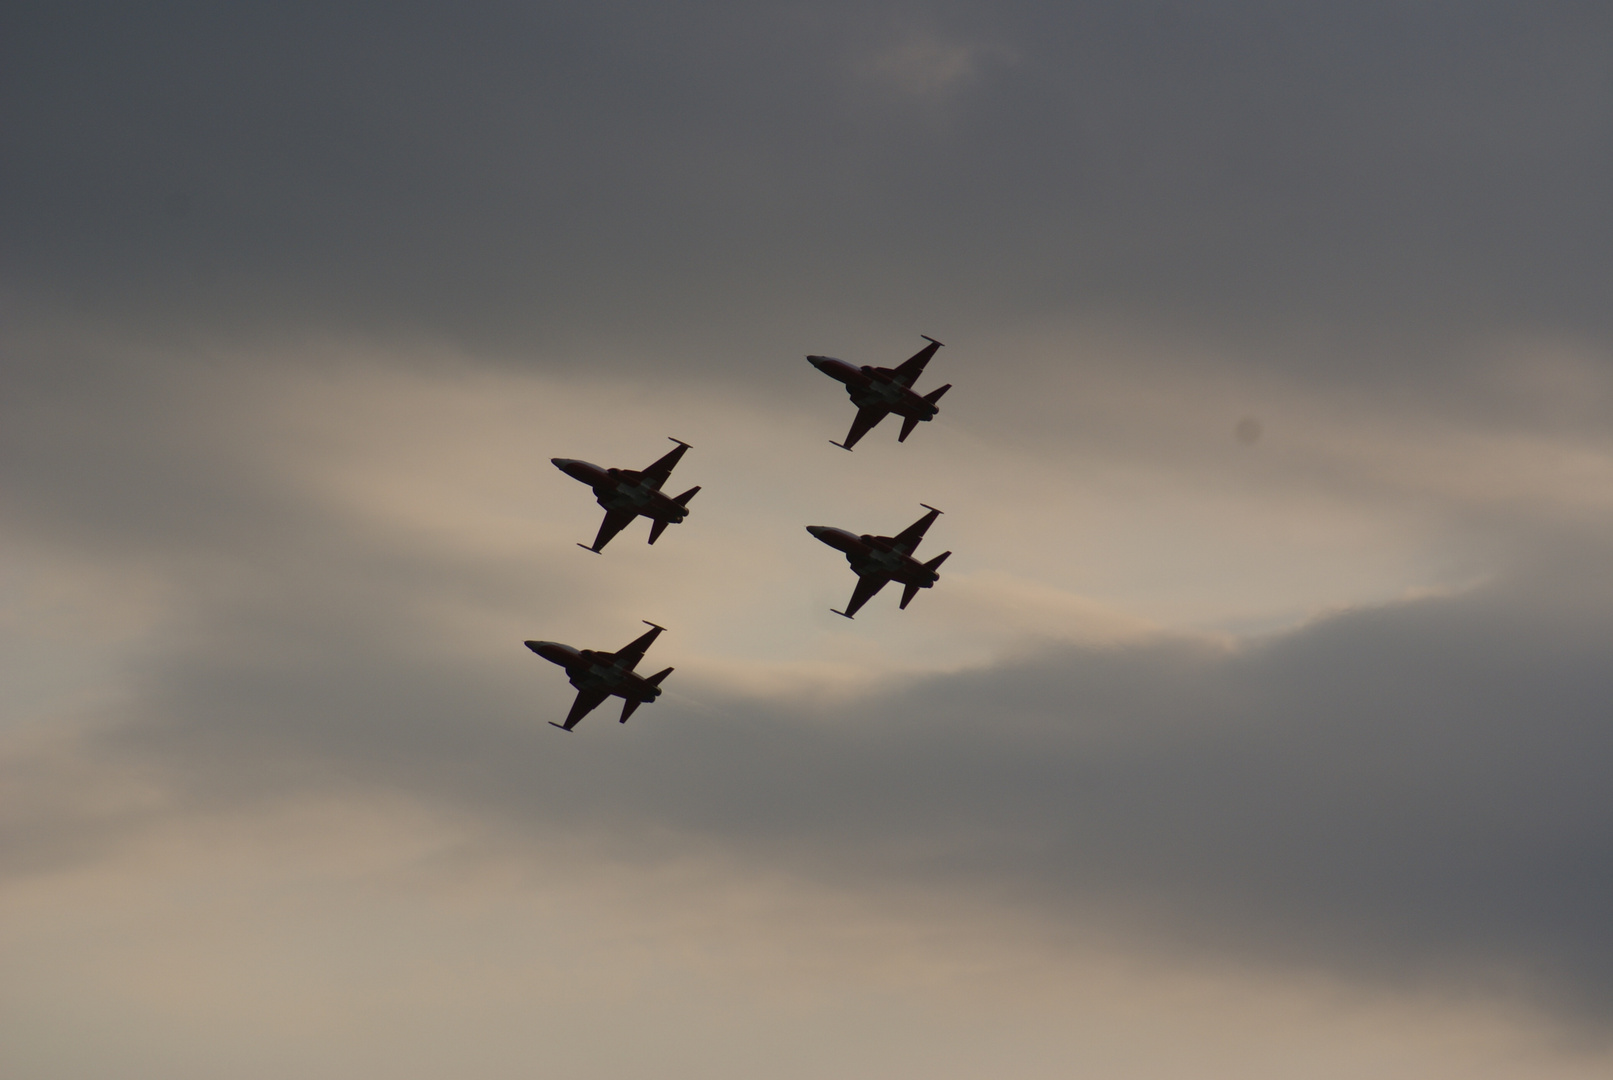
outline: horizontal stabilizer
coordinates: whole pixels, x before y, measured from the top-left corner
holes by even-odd
[[[929,570],[934,571],[950,556],[951,552],[947,551],[937,556],[924,564],[924,568]]]
[[[921,586],[917,584],[910,583],[905,586],[903,595],[901,599],[899,607],[904,610],[918,592]]]
[[[903,442],[919,423],[921,418],[916,416],[909,416],[904,418],[903,424],[899,434],[898,441]]]
[[[646,682],[651,685],[658,685],[669,675],[674,671],[674,667],[669,667],[645,679]]]
[[[624,724],[641,703],[639,699],[626,699],[623,710],[618,722]]]
[[[702,489],[699,485],[690,489],[684,493],[674,498],[673,501],[680,505],[686,506],[690,499]]]
[[[937,401],[951,388],[952,384],[946,384],[923,396],[923,400],[928,403],[933,404]]]
[[[667,520],[661,519],[653,520],[649,535],[648,543],[653,545],[664,531],[668,524]]]

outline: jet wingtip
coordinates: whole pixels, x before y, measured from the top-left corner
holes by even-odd
[[[571,729],[564,726],[564,725],[550,721],[549,724],[561,730],[569,733]]]
[[[944,512],[928,504],[920,503],[921,507],[938,514],[944,513]]]
[[[853,448],[842,443],[833,440],[829,440],[830,445],[836,446],[851,453]]]
[[[644,624],[652,627],[657,630],[666,631],[666,628],[647,620],[641,620]]]
[[[839,615],[848,619],[854,619],[854,616],[846,613],[846,612],[835,609],[830,609],[832,613]]]
[[[598,554],[602,553],[601,549],[583,544],[579,542],[577,546],[587,551]]]
[[[668,436],[669,440],[672,441],[679,446],[686,448],[692,448],[691,444],[689,444],[675,437]]]
[[[933,338],[928,335],[920,334],[921,338],[930,342],[939,347],[944,347],[944,344]]]

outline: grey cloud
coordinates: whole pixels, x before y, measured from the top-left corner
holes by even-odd
[[[604,709],[570,740],[540,722],[565,708],[565,682],[505,633],[505,613],[546,626],[588,592],[561,564],[436,550],[312,489],[285,469],[285,441],[297,437],[245,406],[253,382],[238,373],[206,377],[162,357],[84,367],[77,352],[46,355],[6,404],[8,532],[115,568],[155,568],[170,596],[165,624],[129,658],[117,724],[46,771],[16,757],[17,775],[64,776],[61,790],[11,822],[11,873],[95,855],[150,815],[235,809],[316,793],[396,792],[485,821],[490,830],[565,831],[635,858],[659,858],[689,843],[718,846],[749,867],[1003,895],[1061,913],[1117,905],[1145,912],[1153,930],[1245,954],[1396,977],[1477,964],[1527,972],[1592,1016],[1605,1018],[1613,976],[1606,921],[1613,808],[1604,776],[1613,741],[1606,646],[1613,621],[1604,533],[1547,547],[1481,590],[1344,613],[1236,651],[1187,637],[1095,650],[1050,647],[979,670],[911,679],[846,704],[745,697],[681,674],[669,697],[619,729]],[[129,773],[164,793],[158,802],[101,810],[102,777]],[[444,613],[468,607],[497,617],[467,627]]]
[[[1103,650],[1053,649],[976,671],[920,678],[845,705],[740,698],[682,679],[675,695],[620,729],[603,712],[571,739],[552,732],[537,714],[564,708],[565,688],[517,651],[468,663],[435,655],[429,639],[381,630],[354,595],[319,604],[311,586],[227,612],[150,677],[136,722],[110,733],[100,752],[166,771],[181,803],[195,810],[337,790],[400,792],[519,830],[568,830],[633,858],[664,858],[688,843],[719,846],[747,867],[787,869],[840,882],[900,882],[995,896],[1006,918],[1017,903],[1074,914],[1119,905],[1153,932],[1242,955],[1399,979],[1511,972],[1577,1015],[1605,1019],[1613,993],[1613,945],[1604,915],[1613,901],[1613,806],[1604,777],[1613,742],[1605,643],[1613,626],[1605,588],[1581,584],[1606,573],[1605,558],[1579,555],[1572,574],[1520,575],[1472,593],[1344,613],[1237,651],[1181,638]]]
[[[1463,360],[1449,339],[1501,325],[1606,342],[1610,161],[1606,5],[1367,4],[1332,10],[1108,4],[1061,12],[996,5],[639,8],[631,5],[163,5],[66,4],[15,8],[1,61],[11,149],[0,189],[7,302],[152,341],[344,332],[457,339],[485,350],[641,372],[667,355],[766,382],[756,358],[865,334],[871,325],[1008,334],[1025,322],[1109,307],[1186,336],[1201,322],[1277,338],[1329,325],[1346,344],[1397,323],[1419,329],[1343,374],[1327,346],[1273,360],[1327,379],[1446,380]],[[566,697],[555,673],[507,640],[467,642],[440,617],[443,605],[561,607],[581,588],[558,567],[444,563],[286,482],[275,462],[291,430],[223,438],[194,350],[78,348],[59,339],[10,350],[4,427],[8,533],[104,563],[159,565],[179,615],[131,661],[130,703],[85,757],[161,779],[175,813],[379,786],[520,829],[573,831],[648,857],[688,842],[719,845],[750,866],[1001,892],[1057,912],[1118,903],[1146,912],[1156,930],[1235,950],[1394,976],[1474,963],[1528,971],[1602,1021],[1613,990],[1610,747],[1607,565],[1600,534],[1467,594],[1346,613],[1235,651],[1184,637],[1102,651],[1053,648],[981,670],[915,679],[843,706],[744,698],[685,676],[623,731],[603,713],[569,741],[539,722]],[[857,65],[912,40],[999,56],[937,94],[881,93]],[[101,849],[129,820],[45,799],[10,839],[35,867]]]
[[[642,348],[675,335],[694,353],[731,365],[767,342],[896,319],[976,334],[1037,318],[1109,308],[1182,325],[1258,327],[1282,318],[1358,334],[1386,325],[1548,325],[1604,338],[1610,217],[1602,191],[1613,147],[1604,43],[1613,29],[1602,5],[1357,5],[1329,11],[1260,5],[1100,4],[1065,10],[997,5],[701,5],[670,12],[638,5],[483,5],[444,11],[421,5],[31,6],[16,14],[5,62],[13,151],[4,184],[8,281],[25,298],[163,331],[197,324],[274,334],[285,322],[389,333],[402,327],[510,350],[612,339]],[[858,76],[860,62],[917,42],[1016,62],[979,65],[939,112]]]

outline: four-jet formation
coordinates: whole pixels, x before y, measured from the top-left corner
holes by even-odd
[[[899,607],[904,610],[920,588],[931,588],[939,580],[938,567],[951,555],[949,551],[921,564],[911,554],[941,511],[920,503],[929,513],[894,537],[854,534],[846,530],[825,526],[807,526],[807,531],[820,541],[845,553],[848,562],[859,578],[846,610],[833,612],[850,618],[891,580],[900,581],[906,586]]]
[[[664,628],[645,620],[652,629],[615,653],[578,649],[559,643],[543,641],[526,641],[525,645],[536,654],[564,668],[569,680],[579,693],[563,724],[549,723],[570,732],[580,720],[610,696],[623,697],[625,703],[619,722],[625,723],[640,704],[654,701],[662,692],[660,684],[674,669],[670,667],[648,677],[638,675],[632,670]]]
[[[936,403],[952,384],[947,384],[920,397],[911,387],[942,343],[921,334],[930,344],[895,369],[864,365],[860,367],[832,357],[813,355],[806,357],[814,367],[845,385],[850,399],[859,409],[844,443],[831,443],[850,452],[859,439],[893,412],[904,418],[898,441],[903,443],[919,422],[932,420],[940,411]]]
[[[648,540],[653,545],[669,524],[680,523],[687,517],[689,500],[701,489],[697,486],[673,498],[660,491],[689,445],[673,437],[676,448],[642,471],[600,467],[577,459],[553,458],[552,463],[569,476],[589,485],[606,514],[593,545],[577,545],[597,554],[638,515],[652,519]],[[555,642],[526,641],[526,648],[563,668],[578,694],[563,724],[550,722],[567,732],[611,695],[625,699],[619,722],[624,723],[641,704],[654,701],[663,693],[660,684],[674,669],[670,667],[646,678],[633,670],[664,628],[645,621],[652,629],[615,653],[576,648]],[[831,357],[813,355],[806,357],[814,367],[844,384],[858,411],[844,443],[832,443],[848,451],[891,412],[904,418],[897,441],[904,442],[919,422],[931,420],[939,413],[937,402],[950,388],[950,383],[921,396],[911,388],[942,344],[926,335],[927,346],[896,368],[859,367]],[[844,553],[858,580],[846,610],[834,612],[850,619],[890,581],[905,585],[899,608],[905,609],[920,589],[933,587],[949,551],[921,564],[912,554],[941,511],[922,503],[928,513],[894,537],[861,535],[829,526],[806,526],[813,537]]]
[[[551,458],[554,465],[569,476],[591,486],[598,502],[607,512],[592,546],[579,545],[598,554],[613,537],[640,515],[652,519],[648,542],[654,544],[668,524],[681,523],[688,514],[688,501],[701,489],[698,485],[675,497],[669,497],[660,490],[690,445],[671,437],[678,446],[642,471],[612,468],[604,469],[579,459]]]

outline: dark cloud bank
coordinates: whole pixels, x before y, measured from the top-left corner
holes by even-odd
[[[392,335],[405,328],[519,352],[602,337],[699,356],[890,320],[978,332],[1084,310],[1120,310],[1172,324],[1268,330],[1271,320],[1357,332],[1461,322],[1606,334],[1613,216],[1604,192],[1613,163],[1613,86],[1606,59],[1613,18],[1605,3],[1339,5],[1105,3],[1058,7],[1005,4],[469,4],[13,4],[3,59],[9,161],[0,182],[6,281],[29,301],[164,334],[316,326]]]
[[[193,813],[319,793],[389,791],[484,816],[498,830],[569,831],[627,859],[669,857],[689,842],[715,846],[754,870],[782,869],[838,882],[899,882],[996,898],[1007,918],[1017,903],[1056,913],[1121,906],[1138,927],[1244,956],[1335,968],[1358,976],[1511,981],[1600,1024],[1613,1004],[1613,791],[1605,777],[1613,752],[1613,669],[1605,662],[1613,617],[1606,586],[1556,572],[1519,575],[1470,593],[1349,612],[1235,651],[1181,638],[1098,650],[1057,647],[979,670],[922,678],[843,705],[738,698],[685,681],[624,729],[603,711],[569,739],[541,723],[533,699],[556,675],[515,664],[445,662],[388,627],[407,620],[397,612],[342,618],[355,595],[297,596],[218,613],[180,657],[153,671],[134,722],[108,733],[98,752],[155,771]],[[1576,563],[1608,581],[1605,557]]]

